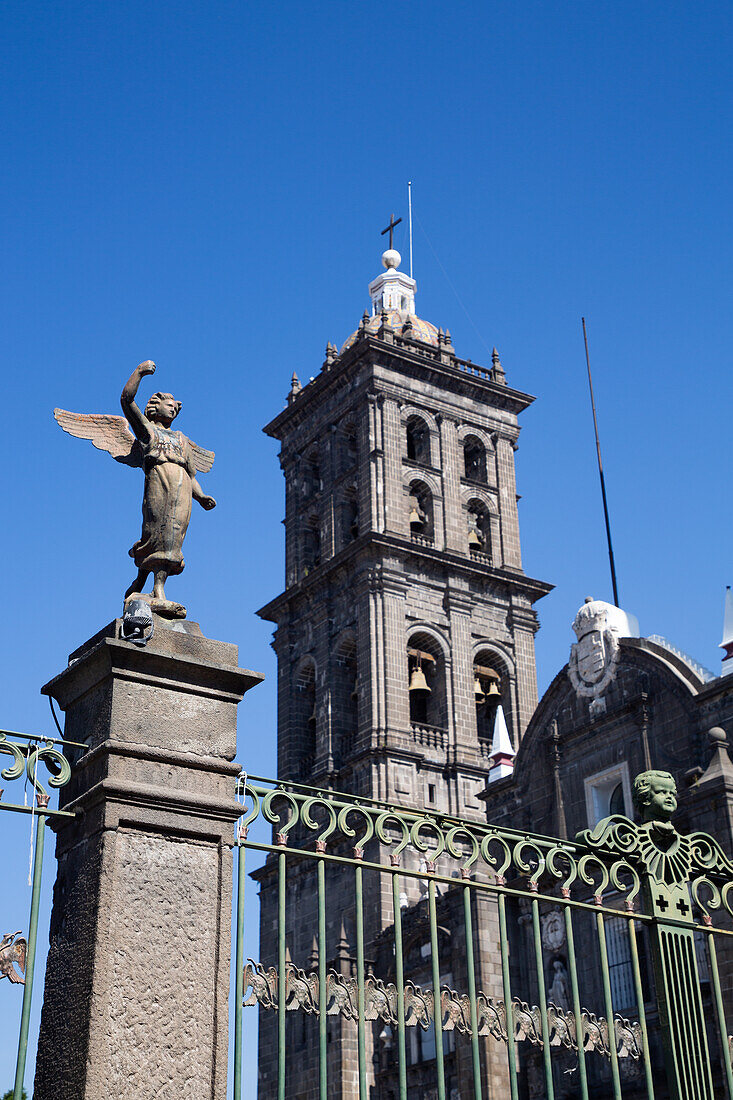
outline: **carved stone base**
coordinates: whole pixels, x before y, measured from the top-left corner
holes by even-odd
[[[43,689],[65,712],[65,737],[85,746],[67,746],[73,767],[71,782],[61,791],[61,807],[77,815],[56,821],[58,865],[34,1090],[36,1100],[138,1100],[144,1098],[225,1097],[227,1084],[228,1009],[233,826],[242,809],[234,799],[237,703],[262,677],[238,667],[236,646],[204,637],[196,624],[168,621],[142,649],[121,637],[121,620],[115,620],[71,655],[69,666]]]

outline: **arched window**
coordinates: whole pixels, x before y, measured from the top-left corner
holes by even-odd
[[[419,541],[425,541],[432,543],[434,539],[434,519],[432,494],[426,483],[419,481],[415,481],[410,484],[408,500],[408,520],[411,537]]]
[[[357,678],[357,654],[355,637],[350,633],[340,643],[336,652],[333,672],[332,701],[331,711],[332,715],[333,753],[335,767],[342,767],[353,749],[358,727],[358,714],[359,686]]]
[[[467,507],[467,543],[469,551],[473,554],[491,559],[491,542],[490,515],[488,509],[484,503],[478,500],[471,500]]]
[[[464,456],[464,473],[466,479],[483,484],[487,484],[487,466],[486,451],[482,442],[475,436],[467,436],[463,444]]]
[[[447,728],[447,705],[445,663],[442,649],[433,637],[427,634],[418,633],[410,637],[407,652],[407,665],[410,720],[413,727],[429,727],[443,731]]]
[[[316,717],[316,685],[315,664],[312,658],[306,658],[299,667],[296,679],[296,691],[292,700],[293,714],[292,744],[297,762],[296,771],[302,777],[308,775],[312,770],[315,759],[317,722]]]
[[[490,651],[482,651],[475,657],[473,666],[474,676],[473,688],[478,736],[480,741],[487,745],[492,743],[497,707],[502,704],[508,723],[507,705],[508,701],[508,681],[503,664],[498,661],[496,655]]]
[[[430,437],[428,425],[421,417],[414,415],[408,419],[406,427],[406,453],[409,460],[427,466],[431,466],[430,443]]]

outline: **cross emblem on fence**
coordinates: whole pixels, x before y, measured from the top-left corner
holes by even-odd
[[[659,909],[663,912],[669,908],[669,901],[664,895],[660,894],[656,900],[656,904]]]

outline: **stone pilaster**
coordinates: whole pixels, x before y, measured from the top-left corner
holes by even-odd
[[[444,514],[445,548],[456,553],[465,553],[467,544],[467,525],[463,510],[461,496],[461,450],[458,438],[457,425],[455,421],[446,417],[441,417],[439,423],[443,488]]]
[[[331,647],[329,614],[331,609],[327,598],[313,601],[311,615],[314,643],[314,654],[316,669],[316,687],[315,691],[316,711],[316,743],[313,775],[319,777],[333,768],[333,734],[331,718],[331,701],[332,681],[330,677]]]
[[[514,441],[504,436],[496,436],[496,456],[502,538],[502,560],[504,565],[516,569],[521,569],[522,565],[517,504],[514,453]]]
[[[62,807],[78,814],[56,824],[58,861],[34,1092],[35,1100],[138,1100],[142,1097],[221,1097],[226,1096],[233,825],[240,811],[234,797],[237,703],[262,676],[237,667],[237,646],[204,638],[194,623],[176,624],[172,629],[156,618],[156,632],[145,650],[120,639],[120,620],[116,620],[72,655],[68,668],[43,688],[66,711],[65,736],[88,747],[74,751],[72,782],[61,792]]]
[[[454,750],[456,760],[463,758],[466,748],[475,748],[477,741],[476,716],[473,692],[473,664],[471,646],[471,614],[474,602],[470,592],[450,587],[446,594],[446,607],[450,620],[452,688],[453,703],[451,724]]]
[[[517,701],[517,730],[520,740],[523,735],[538,703],[538,695],[534,636],[538,628],[537,617],[528,600],[515,596],[512,603],[511,622],[515,645],[515,658]],[[516,739],[514,747],[519,747]]]
[[[281,455],[281,463],[285,480],[285,502],[286,516],[298,515],[297,503],[298,499],[297,484],[297,466],[291,454],[286,460],[285,455]],[[291,522],[285,526],[285,563],[287,584],[292,585],[297,582],[299,569],[297,540],[298,534],[295,522]]]
[[[385,531],[409,538],[409,528],[402,474],[402,465],[403,449],[402,440],[404,431],[397,402],[391,399],[385,399],[382,408],[382,424],[384,455]]]
[[[366,518],[362,530],[381,532],[385,530],[385,489],[382,399],[380,395],[371,393],[367,395],[368,405],[368,452],[369,456],[368,479],[365,475],[360,478],[360,514]],[[362,474],[366,474],[366,469],[362,468]]]
[[[406,587],[403,581],[382,573],[382,596],[384,668],[384,680],[386,703],[386,723],[388,729],[404,731],[409,727],[409,710],[407,670],[405,600],[406,596]]]

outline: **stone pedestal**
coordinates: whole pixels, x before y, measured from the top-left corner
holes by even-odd
[[[237,703],[263,677],[238,667],[237,646],[204,638],[195,623],[168,624],[156,617],[155,634],[145,649],[123,640],[117,619],[71,656],[68,668],[43,688],[65,710],[65,738],[87,746],[72,750],[73,778],[63,791],[61,807],[78,813],[56,825],[58,862],[34,1093],[35,1100],[202,1100],[226,1098],[230,959],[233,825],[240,812],[234,797]]]

